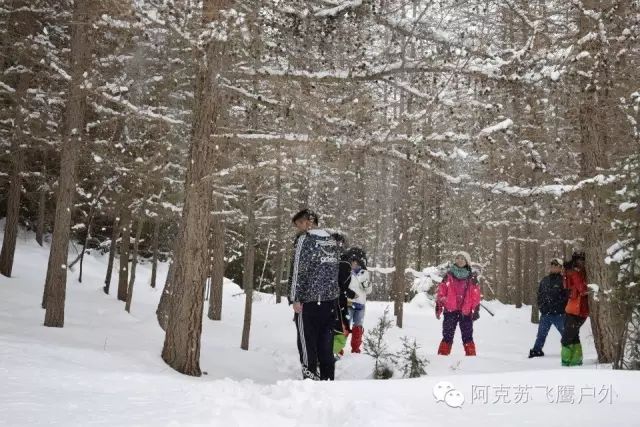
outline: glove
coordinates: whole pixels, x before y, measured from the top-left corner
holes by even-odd
[[[435,311],[436,317],[438,320],[442,317],[441,316],[443,309],[439,304],[436,304]]]
[[[472,320],[475,321],[479,319],[480,317],[480,307],[481,306],[477,305],[472,314]]]

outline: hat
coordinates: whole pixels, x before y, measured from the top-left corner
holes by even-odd
[[[564,262],[561,258],[553,258],[550,262],[551,265],[563,266]]]
[[[366,269],[367,265],[367,257],[366,253],[362,248],[356,247],[350,247],[346,252],[348,261],[356,261],[362,267]]]
[[[469,253],[465,251],[457,251],[455,254],[454,258],[456,258],[459,256],[463,257],[466,261],[469,266],[471,263],[471,258]]]

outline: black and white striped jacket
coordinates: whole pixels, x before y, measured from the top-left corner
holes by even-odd
[[[297,302],[304,303],[326,301],[337,299],[339,294],[338,275],[339,251],[335,239],[331,237],[329,233],[324,230],[312,230],[299,235],[294,242],[294,256],[290,273],[288,298],[290,303]]]

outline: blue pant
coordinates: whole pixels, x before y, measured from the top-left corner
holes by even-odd
[[[473,342],[473,324],[472,315],[464,316],[461,311],[454,311],[452,312],[444,311],[443,330],[443,337],[442,341],[452,345],[455,333],[458,324],[461,332],[463,345],[465,344]]]
[[[555,326],[555,327],[562,336],[564,329],[565,314],[545,314],[541,316],[538,329],[537,336],[533,349],[535,351],[542,351],[544,345],[551,326]]]
[[[352,326],[353,327],[358,326],[362,326],[363,324],[365,312],[365,305],[363,304],[353,302],[351,307],[349,307],[349,316]]]

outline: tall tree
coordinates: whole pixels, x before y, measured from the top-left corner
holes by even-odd
[[[84,82],[89,69],[91,54],[91,31],[97,5],[87,0],[77,0],[73,5],[71,32],[71,69],[67,102],[65,114],[64,135],[61,155],[56,204],[55,218],[44,293],[44,303],[46,310],[44,325],[51,327],[63,327],[66,289],[67,263],[71,218],[76,180],[76,167],[82,142],[86,119],[87,99],[87,92]]]
[[[198,69],[195,92],[196,96],[193,111],[193,125],[186,183],[184,205],[173,266],[175,270],[172,278],[174,291],[172,297],[162,355],[163,360],[176,370],[187,375],[200,376],[201,372],[199,363],[204,293],[204,285],[208,269],[207,256],[207,240],[210,216],[210,185],[206,177],[209,172],[214,152],[210,146],[210,135],[216,131],[225,104],[217,78],[227,67],[229,54],[227,51],[228,39],[210,34],[208,42],[198,58]],[[223,19],[223,11],[232,3],[228,0],[205,0],[202,5],[203,27],[208,28],[212,23]]]

